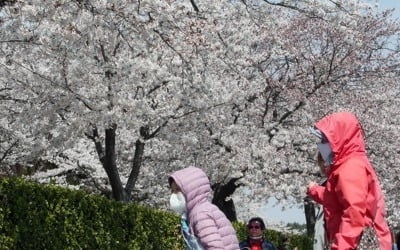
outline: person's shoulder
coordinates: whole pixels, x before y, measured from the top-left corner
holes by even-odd
[[[358,155],[356,156],[352,156],[347,158],[342,164],[341,168],[344,169],[346,168],[349,171],[357,169],[365,169],[370,163],[367,157],[363,155]]]
[[[222,217],[226,218],[225,214],[215,205],[210,202],[207,201],[199,204],[197,204],[191,209],[190,213],[194,216],[199,215],[205,216],[209,216],[215,218],[222,218]]]
[[[208,201],[206,201],[195,205],[191,210],[191,213],[195,214],[202,213],[210,213],[215,210],[215,205]]]
[[[190,210],[189,214],[190,220],[194,223],[201,221],[210,220],[208,219],[216,220],[223,217],[224,216],[222,212],[217,214],[215,214],[216,210],[218,213],[218,207],[209,202],[203,202],[205,203],[197,204]]]
[[[345,161],[333,171],[333,176],[341,177],[345,176],[351,178],[356,178],[362,177],[359,175],[367,175],[367,171],[369,162],[366,160],[362,158],[358,157],[351,157]]]
[[[264,239],[263,243],[264,247],[268,249],[269,250],[274,250],[275,248],[275,247],[272,242],[268,241],[269,240]]]
[[[245,247],[248,247],[249,245],[247,239],[242,241],[239,243],[240,250],[241,249]]]

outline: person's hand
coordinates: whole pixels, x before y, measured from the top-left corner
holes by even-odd
[[[319,184],[315,183],[317,182],[312,181],[310,182],[309,183],[307,187],[307,191],[308,190],[314,186]]]

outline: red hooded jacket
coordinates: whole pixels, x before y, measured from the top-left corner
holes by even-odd
[[[327,116],[315,124],[315,128],[321,131],[327,138],[334,154],[334,160],[332,165],[329,170],[326,186],[322,186],[316,185],[309,188],[308,193],[314,200],[323,205],[328,239],[331,245],[331,250],[339,250],[356,249],[364,228],[372,225],[376,230],[380,246],[382,250],[391,250],[391,244],[390,232],[385,219],[385,207],[384,198],[376,175],[366,155],[364,140],[362,130],[359,122],[353,114],[346,112],[340,112]]]

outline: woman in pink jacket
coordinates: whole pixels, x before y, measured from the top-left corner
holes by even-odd
[[[172,193],[170,202],[171,208],[182,216],[184,228],[187,221],[188,230],[196,236],[201,246],[207,250],[238,250],[239,247],[236,233],[232,225],[225,215],[213,204],[208,200],[211,189],[209,180],[205,173],[200,169],[195,167],[188,167],[174,172],[169,178],[169,182]],[[185,230],[182,230],[186,241],[187,238]]]
[[[327,233],[330,249],[340,250],[355,249],[358,245],[363,232],[367,228],[373,228],[377,236],[381,250],[391,250],[391,244],[390,231],[385,220],[385,207],[384,198],[376,174],[367,157],[365,147],[362,129],[358,120],[353,114],[346,112],[340,112],[329,115],[317,122],[312,132],[320,138],[321,142],[317,144],[320,156],[324,159],[327,176],[326,186],[320,186],[313,182],[308,185],[308,195],[312,197],[315,201],[323,205]]]

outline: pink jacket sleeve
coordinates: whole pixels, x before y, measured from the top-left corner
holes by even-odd
[[[199,213],[197,214],[195,219],[196,223],[193,225],[195,234],[204,248],[205,249],[210,250],[225,249],[224,246],[222,239],[218,231],[218,229],[214,219],[213,218],[209,213],[205,212],[203,213]]]
[[[325,190],[325,188],[324,186],[316,185],[308,189],[308,194],[312,199],[318,203],[323,205],[323,194]]]
[[[335,188],[336,196],[342,207],[342,215],[340,219],[339,230],[334,239],[332,249],[355,249],[357,246],[357,241],[364,228],[366,209],[367,205],[366,202],[366,198],[368,194],[368,176],[365,167],[358,163],[354,162],[349,162],[342,166],[338,174],[337,182]]]

